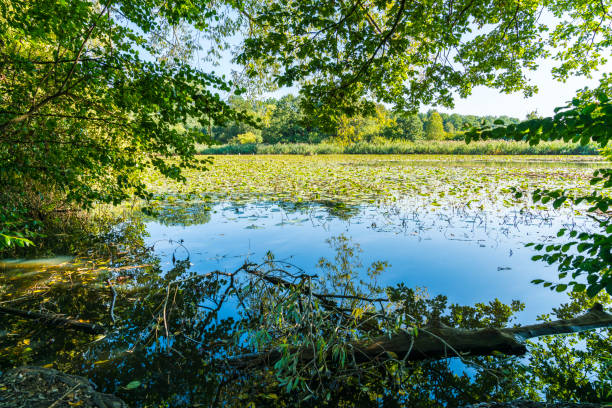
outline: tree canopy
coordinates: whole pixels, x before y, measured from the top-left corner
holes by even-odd
[[[445,135],[445,132],[442,119],[439,113],[434,111],[430,115],[425,124],[425,135],[426,139],[431,140],[437,140],[444,139]]]
[[[152,167],[171,178],[180,179],[180,166],[204,166],[204,162],[194,158],[195,144],[207,141],[200,129],[200,123],[222,123],[229,119],[247,119],[230,108],[215,91],[230,90],[231,84],[214,75],[195,68],[189,64],[190,53],[196,46],[186,41],[174,44],[165,37],[168,28],[177,30],[185,24],[199,30],[213,30],[213,23],[219,12],[207,1],[90,1],[86,0],[56,1],[19,1],[1,0],[0,9],[0,184],[10,187],[2,192],[18,195],[26,191],[61,191],[68,201],[87,206],[94,202],[120,202],[134,193],[145,197],[145,188],[136,174]]]
[[[179,180],[181,167],[206,165],[194,157],[195,145],[209,140],[200,130],[231,121],[249,123],[249,116],[238,114],[215,91],[242,92],[235,84],[192,65],[193,51],[200,48],[196,35],[201,32],[215,45],[206,59],[214,59],[232,35],[240,31],[245,37],[237,51],[236,61],[244,65],[248,79],[267,78],[277,86],[300,84],[302,112],[295,109],[295,100],[286,97],[277,112],[268,112],[269,128],[278,130],[262,134],[263,140],[273,142],[289,131],[298,139],[304,138],[303,114],[313,127],[351,139],[352,118],[357,112],[376,116],[376,101],[390,103],[398,110],[415,110],[424,103],[452,106],[455,95],[467,96],[475,86],[484,85],[506,92],[522,91],[528,96],[537,89],[526,80],[528,71],[536,68],[538,59],[551,55],[559,62],[553,73],[561,80],[572,74],[589,74],[603,62],[610,39],[609,1],[491,3],[486,1],[411,3],[407,1],[321,4],[312,0],[277,2],[272,0],[213,3],[207,0],[173,1],[21,1],[1,0],[0,12],[0,182],[10,187],[12,197],[38,190],[37,185],[62,192],[67,200],[86,206],[94,202],[120,202],[135,193],[143,198],[147,191],[136,175],[150,167]],[[554,24],[544,24],[541,14],[556,16]],[[281,123],[294,123],[290,128],[279,127]]]
[[[309,131],[303,120],[307,116],[313,128],[346,142],[399,126],[416,131],[423,117],[399,115],[405,111],[414,113],[422,104],[452,106],[455,96],[467,96],[478,85],[531,95],[536,89],[526,78],[542,57],[552,56],[558,63],[552,73],[561,80],[572,74],[588,75],[603,62],[611,40],[610,0],[550,0],[494,2],[484,0],[329,2],[310,0],[227,2],[206,0],[25,0],[0,2],[0,235],[24,244],[26,235],[10,237],[11,225],[22,216],[18,209],[50,202],[54,211],[67,201],[87,208],[98,202],[118,203],[132,196],[149,196],[139,173],[154,170],[181,181],[181,167],[205,167],[207,162],[195,157],[197,143],[207,143],[214,129],[226,124],[239,127],[234,137],[237,143],[305,136]],[[26,309],[42,308],[103,320],[111,334],[105,342],[36,333],[35,351],[23,333],[36,332],[29,322],[13,318],[2,320],[5,333],[21,333],[19,343],[3,335],[3,347],[19,365],[50,353],[75,367],[90,371],[108,389],[126,391],[137,373],[144,386],[135,391],[143,404],[167,402],[186,405],[230,401],[225,405],[267,404],[282,392],[287,404],[310,406],[372,405],[411,406],[463,405],[481,398],[546,397],[599,401],[610,396],[612,380],[603,359],[610,359],[610,334],[584,334],[570,338],[584,341],[586,352],[557,339],[533,346],[532,368],[494,353],[455,356],[475,368],[460,375],[445,361],[408,362],[413,344],[448,329],[500,334],[507,340],[513,313],[523,309],[519,301],[506,306],[497,300],[473,306],[450,305],[444,296],[429,298],[403,285],[387,288],[356,280],[358,250],[344,235],[330,240],[337,257],[318,262],[322,280],[270,255],[260,265],[246,264],[232,272],[191,273],[188,258],[166,271],[144,245],[144,225],[125,225],[124,242],[114,248],[102,243],[117,267],[129,282],[114,314],[115,299],[99,281],[102,271],[88,265],[77,269],[84,282],[73,285],[72,276],[59,269],[44,297],[10,298]],[[573,288],[572,302],[555,311],[559,317],[571,318],[587,307],[603,312],[591,297],[609,305],[612,290],[612,227],[610,218],[612,170],[598,170],[593,177],[594,193],[579,195],[564,191],[535,191],[533,199],[557,207],[567,202],[586,203],[602,231],[590,233],[559,231],[560,239],[568,235],[573,241],[535,245],[537,259],[559,265],[559,277],[569,283],[537,282],[561,292]],[[532,117],[521,123],[489,122],[466,134],[466,139],[511,138],[535,144],[542,140],[594,141],[605,147],[612,136],[609,76],[597,90],[586,90],[550,118]],[[247,79],[270,80],[278,86],[301,84],[299,101],[288,96],[274,104],[260,104],[259,123],[216,93],[242,93],[235,84],[191,64],[198,33],[204,33],[221,49],[238,29],[246,35],[235,59],[246,68]],[[456,127],[457,116],[444,117],[434,112],[427,130],[435,138],[444,133],[444,120]],[[405,340],[401,356],[391,348],[376,349],[377,342],[399,336]],[[241,367],[233,363],[263,358],[264,364]],[[120,250],[140,242],[140,256]],[[385,266],[374,262],[368,271],[374,278]],[[399,116],[390,117],[381,102],[393,105]],[[230,303],[235,315],[223,318],[220,311]],[[578,370],[590,373],[593,384],[577,376]],[[331,203],[338,214],[354,211]],[[203,381],[191,388],[192,377],[200,375]],[[210,215],[193,213],[193,223]],[[374,354],[359,354],[374,343]],[[552,23],[544,24],[541,15],[553,16]],[[570,358],[579,363],[578,369],[566,365]],[[447,357],[446,343],[436,357]],[[174,223],[173,214],[166,214],[165,223]],[[91,365],[87,355],[101,358]],[[174,379],[161,381],[171,371]]]
[[[563,1],[501,2],[478,0],[412,2],[401,0],[391,2],[376,0],[365,2],[334,2],[322,4],[315,0],[298,0],[283,2],[264,0],[242,10],[249,23],[249,35],[237,60],[245,65],[252,79],[266,73],[281,86],[299,83],[306,108],[325,117],[333,117],[338,110],[349,115],[374,109],[371,100],[391,103],[399,110],[415,110],[423,104],[452,106],[455,96],[466,97],[477,86],[481,85],[498,89],[503,92],[522,92],[528,97],[538,89],[528,81],[528,72],[537,68],[541,58],[551,56],[557,63],[552,75],[562,80],[573,74],[589,75],[606,59],[611,37],[609,1],[594,2],[587,0],[572,2]]]

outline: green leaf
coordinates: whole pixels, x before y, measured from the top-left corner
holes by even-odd
[[[599,284],[594,284],[596,285],[591,285],[587,288],[586,292],[587,296],[588,296],[591,298],[595,297],[603,288],[603,285]]]
[[[127,384],[124,388],[127,390],[131,390],[137,388],[141,385],[141,382],[136,380],[134,380]]]

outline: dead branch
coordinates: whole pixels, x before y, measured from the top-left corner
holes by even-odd
[[[31,311],[25,311],[17,309],[0,306],[0,313],[12,315],[35,320],[47,326],[71,329],[91,334],[101,334],[105,332],[105,328],[100,325],[82,322],[54,315]]]

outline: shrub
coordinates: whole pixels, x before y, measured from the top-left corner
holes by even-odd
[[[238,144],[242,145],[247,144],[251,144],[262,143],[263,140],[261,135],[258,135],[250,131],[240,134],[237,135],[237,136],[230,140],[230,144]]]

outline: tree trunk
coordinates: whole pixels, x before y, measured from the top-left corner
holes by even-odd
[[[596,303],[587,313],[572,319],[555,321],[513,328],[489,328],[472,330],[451,328],[443,325],[436,327],[429,326],[418,329],[418,333],[415,337],[411,331],[381,336],[368,341],[356,342],[352,344],[355,361],[359,363],[375,360],[396,359],[407,361],[415,361],[429,359],[441,359],[460,356],[481,356],[499,353],[518,356],[526,353],[527,349],[524,343],[526,339],[549,335],[574,333],[599,328],[612,327],[612,314],[605,312],[601,304]],[[233,365],[242,368],[274,364],[283,356],[278,350],[267,352],[237,356],[229,362]],[[314,356],[313,350],[309,349],[301,352],[298,357],[305,362],[312,360]]]

